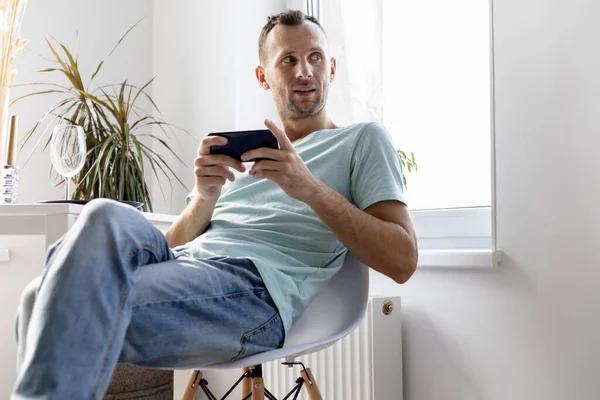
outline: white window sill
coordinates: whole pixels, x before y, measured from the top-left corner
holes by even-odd
[[[479,269],[487,269],[496,267],[501,260],[502,253],[500,250],[478,249],[454,249],[450,250],[419,250],[419,257],[418,268],[441,268],[439,269],[452,268]]]
[[[419,259],[418,268],[432,268],[445,269],[449,268],[482,269],[490,269],[496,267],[501,260],[502,252],[496,249],[493,235],[492,214],[491,206],[466,208],[431,210],[419,210],[410,212],[416,228],[419,251]]]
[[[421,270],[438,271],[450,270],[489,271],[496,267],[501,260],[502,252],[499,250],[494,251],[490,250],[474,249],[463,249],[459,250],[420,250],[417,271]],[[370,269],[370,290],[369,295],[373,297],[382,296],[387,296],[397,291],[397,284],[390,278],[375,270]]]

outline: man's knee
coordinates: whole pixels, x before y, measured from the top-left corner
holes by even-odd
[[[94,199],[87,203],[83,209],[78,219],[75,231],[79,235],[89,235],[93,238],[103,235],[107,237],[117,238],[121,239],[135,237],[143,233],[150,224],[143,214],[130,205],[113,200],[107,199]]]
[[[81,212],[80,217],[91,223],[100,223],[117,218],[117,220],[121,213],[129,211],[126,206],[116,201],[102,198],[103,199],[94,199],[87,203]]]
[[[48,248],[46,260],[46,265],[52,261],[55,252],[59,250],[66,242],[70,248],[78,244],[88,248],[91,240],[98,237],[102,237],[111,236],[111,232],[115,231],[126,218],[127,209],[123,210],[123,205],[114,200],[104,199],[94,199],[87,203],[81,212],[74,226]]]

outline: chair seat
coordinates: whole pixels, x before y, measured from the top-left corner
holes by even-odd
[[[347,335],[357,328],[365,314],[368,300],[369,284],[369,268],[363,264],[352,254],[347,252],[343,266],[317,295],[302,315],[290,330],[282,348],[257,354],[231,362],[210,365],[202,369],[231,369],[257,365],[284,358],[293,359],[302,355],[312,353],[328,347]]]

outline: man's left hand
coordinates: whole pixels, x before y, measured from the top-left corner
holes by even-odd
[[[298,154],[284,131],[280,129],[270,120],[266,118],[265,123],[266,127],[273,133],[277,140],[280,148],[279,149],[263,148],[254,149],[242,154],[242,162],[254,158],[267,158],[270,160],[263,160],[255,162],[249,172],[250,174],[259,179],[263,178],[268,179],[276,183],[286,194],[298,200],[306,202],[318,189],[320,183],[316,177],[312,174]]]

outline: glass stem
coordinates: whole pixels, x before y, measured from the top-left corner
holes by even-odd
[[[66,189],[65,200],[69,200],[70,188],[70,178],[65,178],[66,180]]]

